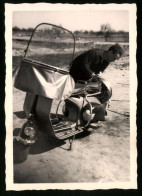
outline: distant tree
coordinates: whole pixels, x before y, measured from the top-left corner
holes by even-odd
[[[34,30],[35,29],[30,27],[26,30],[30,33],[32,33]]]
[[[60,37],[60,34],[64,31],[61,29],[63,27],[60,25],[58,26],[61,27],[61,28],[58,28],[53,26],[52,29],[53,34],[57,36],[58,37]]]
[[[124,30],[120,30],[116,33],[123,34],[124,34],[128,32],[122,31]]]
[[[103,34],[105,39],[106,42],[110,36],[112,31],[113,31],[109,23],[105,23],[107,24],[102,24],[100,30]]]
[[[95,32],[92,30],[90,30],[89,34],[90,32],[90,35],[95,35]]]
[[[16,26],[15,25],[12,29],[14,33],[15,32],[20,31],[20,28]]]
[[[85,29],[84,34],[88,35],[86,34],[88,34],[90,33],[86,30]]]
[[[96,36],[102,36],[103,34],[103,32],[101,31],[97,31],[96,34]]]
[[[79,37],[77,36],[81,33],[79,32],[81,31],[77,30],[73,32],[76,37],[77,38]]]
[[[24,28],[22,28],[21,31],[26,32],[26,29]]]

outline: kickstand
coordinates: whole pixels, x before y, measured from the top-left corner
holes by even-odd
[[[75,138],[75,134],[72,138],[69,138],[70,147],[69,147],[68,151],[71,151],[72,149],[72,145]]]

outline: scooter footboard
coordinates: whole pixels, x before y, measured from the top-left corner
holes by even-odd
[[[82,129],[78,129],[76,125],[77,125],[77,123],[78,117],[71,119],[66,119],[64,115],[59,114],[58,117],[57,117],[55,113],[51,115],[51,111],[53,108],[51,107],[54,107],[54,111],[56,111],[57,105],[55,105],[53,104],[53,100],[48,98],[42,97],[39,96],[37,101],[36,108],[36,114],[40,130],[46,132],[47,134],[52,136],[56,138],[57,139],[62,140],[70,137],[79,133],[83,131]],[[64,118],[60,118],[61,115]],[[75,108],[74,109],[75,111]]]
[[[79,111],[80,109],[74,99],[67,101],[67,105],[70,109],[67,116],[65,114],[62,110],[63,110],[62,105],[59,112],[59,114],[56,114],[58,105],[59,102],[53,101],[54,100],[46,97],[40,96],[28,93],[26,95],[24,106],[24,110],[27,115],[28,120],[22,131],[21,135],[24,139],[29,137],[25,137],[25,130],[30,128],[31,130],[34,129],[34,125],[36,124],[37,126],[37,130],[44,132],[53,137],[57,139],[62,140],[68,138],[77,134],[83,131],[82,129],[77,127]],[[32,116],[32,120],[31,118],[29,119],[30,114]]]

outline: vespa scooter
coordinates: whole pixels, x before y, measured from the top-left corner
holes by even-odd
[[[91,123],[105,120],[105,110],[103,106],[103,99],[105,95],[103,93],[103,88],[106,88],[110,99],[111,95],[111,88],[105,81],[101,82],[87,81],[79,81],[76,85],[68,70],[69,68],[69,63],[73,60],[75,53],[75,36],[68,30],[58,26],[47,23],[42,23],[35,27],[27,46],[24,57],[20,65],[15,72],[15,76],[14,87],[27,93],[24,102],[24,110],[26,114],[27,120],[23,125],[17,140],[25,145],[31,145],[35,143],[38,137],[38,131],[43,131],[52,137],[58,140],[63,140],[73,138],[79,133],[88,131],[88,128]]]

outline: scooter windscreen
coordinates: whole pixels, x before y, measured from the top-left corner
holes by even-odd
[[[46,23],[42,23],[37,26],[34,30],[27,46],[23,60],[15,73],[15,79],[14,86],[19,89],[26,92],[31,93],[45,97],[53,99],[63,99],[66,95],[70,95],[74,88],[74,81],[69,74],[69,65],[72,61],[74,56],[75,48],[75,38],[71,32],[59,26],[54,25]]]
[[[69,65],[72,61],[74,56],[75,48],[75,39],[73,34],[68,30],[60,26],[58,26],[46,23],[42,23],[37,26],[34,31],[32,35],[26,50],[25,57],[25,58],[30,60],[33,61],[38,62],[44,65],[50,65],[54,67],[55,68],[62,69],[68,71],[69,71]]]

